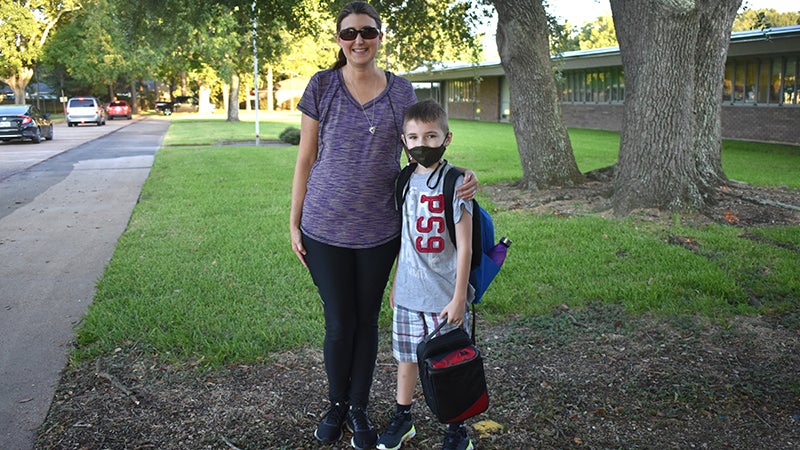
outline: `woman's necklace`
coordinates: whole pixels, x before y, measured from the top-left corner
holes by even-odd
[[[356,87],[356,84],[351,81],[348,81],[345,77],[345,83],[350,86],[355,94],[355,99],[361,109],[363,114],[369,125],[369,131],[373,136],[377,128],[374,124],[375,114],[375,105],[372,106],[371,117],[367,115],[364,106],[361,102],[361,94]],[[370,94],[375,92],[375,85],[373,84]]]

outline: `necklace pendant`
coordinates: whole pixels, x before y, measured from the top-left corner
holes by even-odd
[[[376,130],[376,126],[371,126],[369,129],[370,134],[371,134],[375,135],[374,134]]]

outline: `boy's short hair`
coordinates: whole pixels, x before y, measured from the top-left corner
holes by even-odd
[[[416,103],[410,106],[406,111],[403,118],[404,130],[405,133],[405,124],[412,120],[427,123],[437,123],[446,134],[449,133],[448,119],[447,114],[438,102],[428,99]]]

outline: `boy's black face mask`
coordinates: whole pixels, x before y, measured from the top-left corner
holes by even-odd
[[[440,147],[419,146],[412,148],[407,148],[410,155],[415,161],[424,167],[428,168],[440,161],[447,147],[443,143]]]

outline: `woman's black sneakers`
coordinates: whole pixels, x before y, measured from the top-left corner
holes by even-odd
[[[337,402],[330,407],[319,424],[314,433],[315,438],[321,442],[326,444],[330,444],[339,440],[342,436],[342,426],[349,414],[347,405]]]

